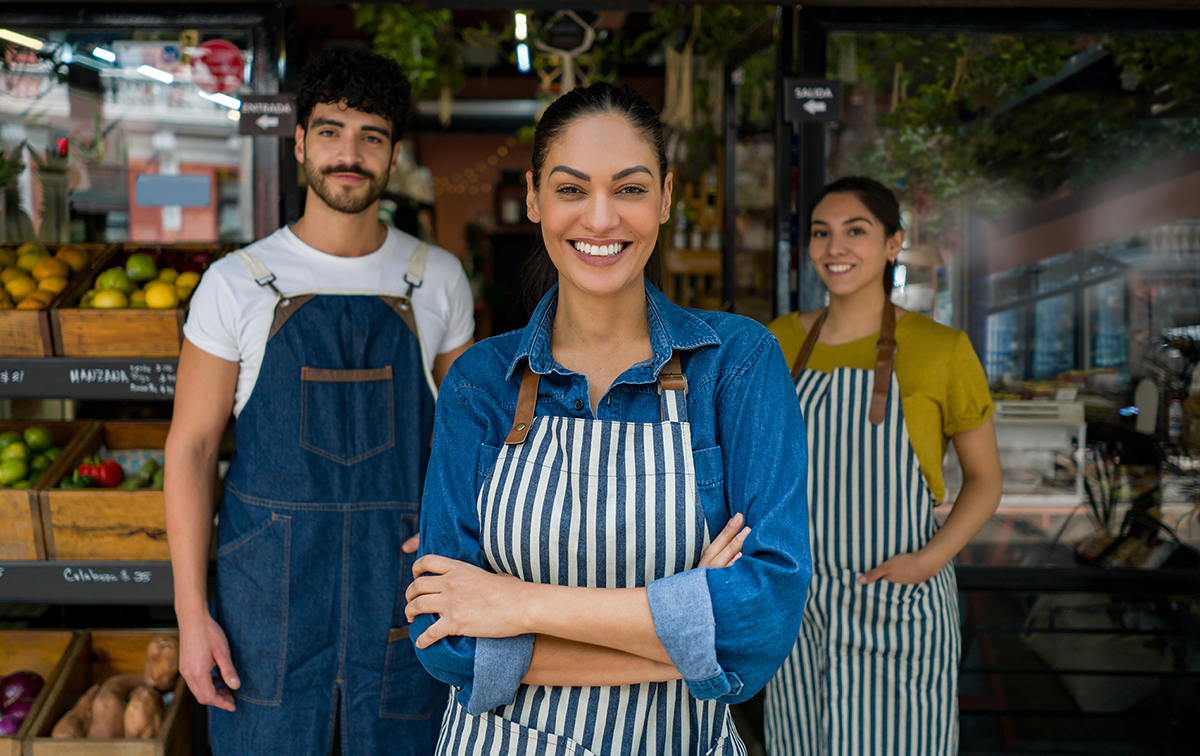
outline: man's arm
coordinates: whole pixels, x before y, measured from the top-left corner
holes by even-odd
[[[475,343],[473,337],[459,347],[455,349],[436,355],[434,363],[432,373],[435,382],[439,387],[453,362],[471,346]]]
[[[220,441],[231,414],[240,364],[208,354],[185,339],[180,351],[173,417],[166,445],[164,492],[166,526],[174,578],[175,608],[180,630],[181,651],[180,670],[198,702],[233,711],[233,695],[227,690],[216,691],[210,675],[216,665],[227,685],[235,690],[240,684],[232,664],[226,637],[208,612],[207,570],[216,498],[216,467]]]
[[[437,355],[434,362],[432,373],[435,383],[440,386],[450,367],[456,359],[475,343],[474,339],[470,339],[465,343],[456,349]],[[406,553],[415,553],[419,548],[419,534],[405,541],[401,548]]]

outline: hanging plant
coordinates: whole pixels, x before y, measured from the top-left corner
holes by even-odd
[[[414,101],[438,100],[441,106],[439,120],[445,127],[449,122],[452,95],[461,88],[465,80],[464,65],[458,44],[480,45],[488,35],[488,26],[455,28],[451,11],[420,9],[405,5],[387,4],[358,4],[354,10],[354,25],[370,34],[373,50],[398,62],[409,78]]]

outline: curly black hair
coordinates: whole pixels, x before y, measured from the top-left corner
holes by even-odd
[[[297,93],[297,122],[306,129],[313,110],[317,104],[344,102],[349,108],[384,117],[392,126],[392,144],[396,143],[403,134],[411,103],[411,89],[409,81],[398,63],[361,47],[333,46],[324,49],[308,61],[301,71]]]

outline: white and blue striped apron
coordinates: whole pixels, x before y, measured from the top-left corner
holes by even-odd
[[[829,374],[803,368],[811,348],[807,342],[795,369],[797,394],[808,431],[810,468],[808,493],[814,575],[798,640],[789,658],[767,687],[764,723],[770,756],[838,756],[892,754],[951,756],[958,751],[957,678],[961,643],[955,574],[950,563],[927,582],[907,586],[882,580],[863,586],[855,579],[895,555],[918,551],[938,529],[933,514],[934,500],[926,484],[904,420],[899,385],[891,369],[892,333],[886,319],[881,334],[881,359],[875,371],[840,367]],[[814,345],[823,315],[808,338]],[[875,394],[876,382],[889,388]]]
[[[626,423],[567,417],[534,417],[538,376],[526,367],[513,429],[477,499],[481,544],[490,568],[534,583],[605,588],[642,587],[654,580],[696,567],[710,539],[696,484],[686,403],[686,384],[675,355],[659,375],[662,423]],[[746,754],[724,703],[694,699],[682,681],[607,687],[562,687],[519,685],[514,703],[474,717],[451,696],[442,727],[439,755],[670,754]]]

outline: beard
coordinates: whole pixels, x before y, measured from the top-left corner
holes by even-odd
[[[334,210],[348,214],[357,214],[363,212],[380,198],[385,190],[388,177],[377,175],[366,170],[359,165],[348,165],[342,164],[321,168],[306,161],[303,166],[308,184],[322,201]],[[329,183],[328,175],[336,173],[349,173],[361,175],[367,179],[366,185],[359,187],[345,187]]]

